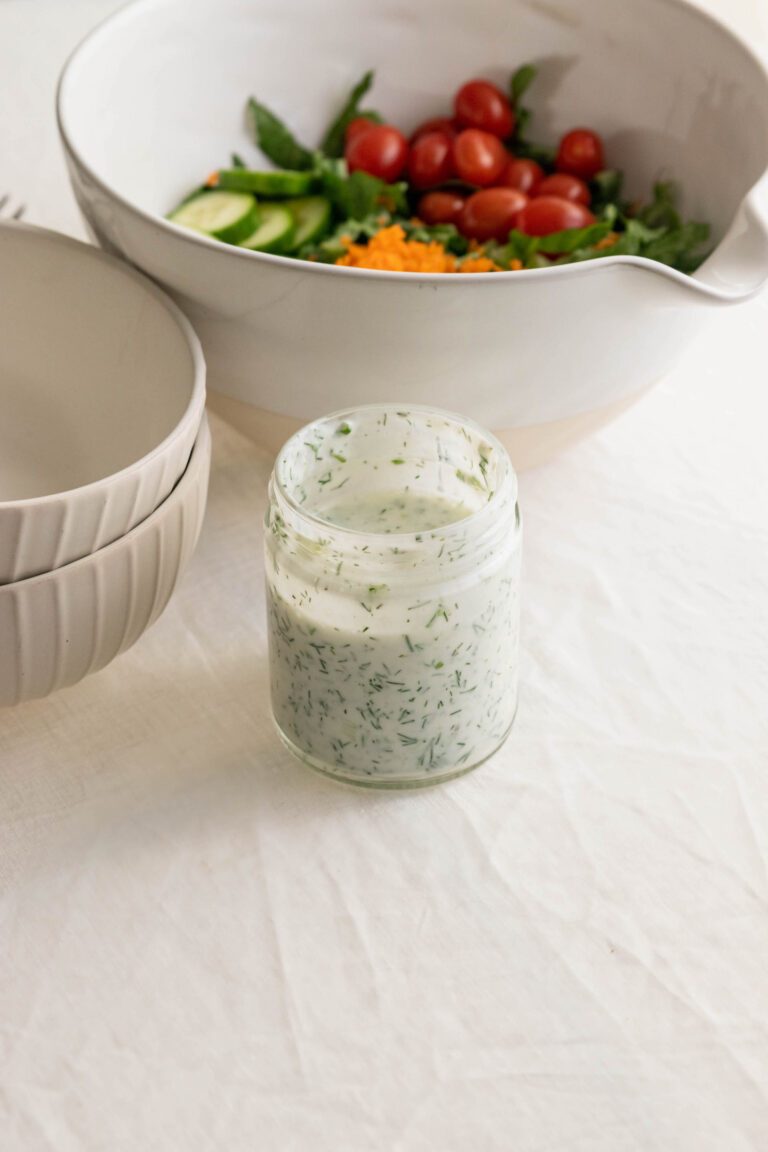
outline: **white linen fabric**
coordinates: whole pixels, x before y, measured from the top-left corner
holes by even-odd
[[[100,674],[47,700],[0,712],[0,1148],[5,1152],[206,1152],[763,1152],[768,1146],[768,397],[765,378],[768,296],[746,306],[712,313],[685,362],[621,420],[554,462],[520,478],[525,538],[521,708],[513,735],[503,749],[476,773],[439,788],[405,795],[359,791],[316,777],[284,752],[270,724],[261,547],[268,456],[214,417],[214,460],[208,513],[198,551],[169,609],[133,649]],[[6,0],[0,7],[0,144],[4,186],[29,205],[29,220],[82,235],[55,135],[51,90],[70,45],[112,4]],[[743,4],[744,26],[758,34],[763,6]]]

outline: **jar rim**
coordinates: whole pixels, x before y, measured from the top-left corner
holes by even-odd
[[[384,538],[401,544],[414,543],[423,535],[423,531],[383,533],[342,526],[308,510],[290,491],[282,473],[287,464],[290,452],[299,442],[304,443],[309,431],[315,427],[344,422],[361,414],[381,413],[402,415],[406,413],[441,419],[475,434],[492,448],[496,456],[497,467],[501,470],[500,479],[483,505],[463,518],[438,526],[442,534],[460,533],[471,526],[481,531],[486,521],[491,523],[503,504],[516,506],[518,495],[518,480],[509,453],[498,438],[476,421],[462,414],[426,405],[416,405],[391,402],[378,402],[349,407],[326,414],[304,425],[285,442],[279,451],[273,468],[273,479],[277,493],[295,516],[318,529],[348,540],[380,540]]]

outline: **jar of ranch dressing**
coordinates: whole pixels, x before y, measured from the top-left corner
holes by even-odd
[[[517,704],[521,528],[515,474],[506,451],[496,438],[464,417],[435,410],[382,404],[354,409],[317,420],[293,436],[281,450],[270,481],[265,540],[272,711],[282,740],[300,759],[317,770],[352,783],[385,788],[419,787],[473,770],[501,745],[513,725]]]

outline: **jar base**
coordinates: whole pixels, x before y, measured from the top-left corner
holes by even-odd
[[[408,777],[365,777],[347,774],[301,750],[283,731],[273,716],[273,721],[277,732],[283,744],[297,760],[314,771],[336,782],[363,788],[390,791],[400,791],[427,788],[453,780],[468,774],[487,762],[503,745],[512,731],[517,713],[517,708],[507,729],[492,750],[478,760],[467,766],[449,769],[443,772],[428,776]]]

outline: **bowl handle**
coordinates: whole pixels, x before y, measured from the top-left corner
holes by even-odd
[[[756,294],[768,279],[768,173],[756,184],[742,202],[728,232],[712,254],[695,273],[692,279],[725,301],[737,302]]]

